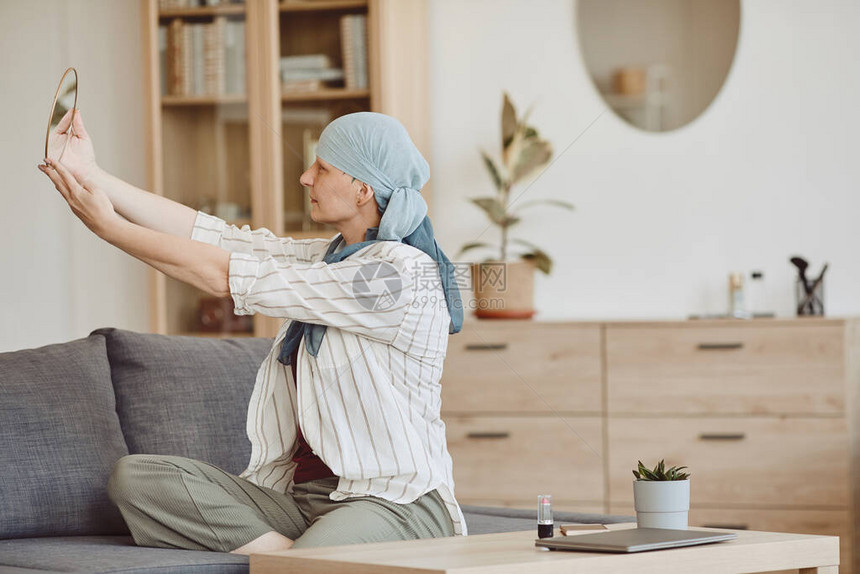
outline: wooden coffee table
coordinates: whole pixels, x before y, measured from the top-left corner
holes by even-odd
[[[690,547],[628,554],[614,554],[544,550],[535,547],[536,530],[518,532],[477,535],[289,550],[250,555],[250,574],[439,574],[443,573],[494,574],[541,574],[584,573],[593,574],[634,572],[641,574],[676,572],[695,572],[699,574],[747,573],[799,569],[801,574],[837,574],[839,559],[839,538],[835,536],[806,535],[752,531],[737,531],[737,540]],[[635,527],[635,524],[607,525],[611,529]],[[727,532],[731,530],[696,527],[696,529]]]

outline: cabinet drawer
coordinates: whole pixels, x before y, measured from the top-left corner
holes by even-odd
[[[604,500],[601,420],[597,417],[494,417],[486,416],[445,416],[448,446],[452,459],[457,500],[495,499],[508,501],[512,504],[528,506],[535,502],[537,494],[551,494],[559,500],[597,502]]]
[[[830,325],[706,326],[621,327],[607,326],[607,361],[608,407],[610,413],[644,414],[648,413],[835,414],[844,412],[844,327],[840,321]]]
[[[847,507],[849,503],[848,479],[850,458],[846,422],[840,418],[717,418],[697,419],[609,418],[609,443],[610,501],[632,503],[633,472],[639,460],[651,468],[662,458],[669,465],[686,465],[691,473],[691,502],[695,505],[746,504],[785,506],[826,506]]]
[[[577,327],[564,324],[540,323],[517,321],[487,321],[468,323],[461,332],[450,338],[442,378],[442,409],[447,412],[539,412],[570,411],[594,414],[602,411],[600,330],[598,326]]]

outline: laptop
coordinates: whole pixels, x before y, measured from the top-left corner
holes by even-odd
[[[705,544],[732,540],[737,538],[737,533],[715,532],[695,530],[684,530],[649,528],[630,528],[592,534],[535,539],[535,546],[558,550],[585,551],[619,553],[630,553]]]

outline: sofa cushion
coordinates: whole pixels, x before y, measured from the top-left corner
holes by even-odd
[[[0,353],[0,422],[0,538],[35,536],[103,534],[127,534],[128,530],[118,510],[108,498],[106,487],[113,464],[128,453],[115,410],[115,401],[103,335],[93,335],[87,338],[20,351]]]
[[[57,571],[93,574],[249,574],[249,558],[245,555],[205,551],[142,547],[136,546],[131,536],[82,536],[78,537],[56,537],[0,540],[0,573],[17,572],[10,568],[31,568],[35,570],[21,570],[33,574]]]
[[[117,411],[130,454],[161,454],[183,456],[207,462],[234,474],[240,474],[246,467],[252,451],[246,433],[247,408],[257,372],[273,344],[272,338],[242,338],[224,339],[140,333],[120,329],[104,328],[93,332],[105,336],[117,403]]]
[[[0,571],[3,574],[61,574],[61,571],[38,569],[24,568],[4,565],[0,563]]]

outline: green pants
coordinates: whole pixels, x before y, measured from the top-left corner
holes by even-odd
[[[294,485],[294,492],[290,494],[259,486],[210,464],[185,457],[137,454],[122,457],[114,466],[108,484],[108,496],[118,507],[137,545],[144,546],[228,552],[240,547],[268,532],[275,531],[293,540],[295,548],[450,536],[454,535],[453,523],[438,492],[434,489],[410,504],[398,504],[373,496],[333,501],[328,496],[337,486],[337,477],[320,479]]]

